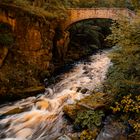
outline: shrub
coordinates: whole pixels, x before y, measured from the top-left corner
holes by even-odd
[[[92,130],[94,131],[87,130],[83,130],[80,136],[80,140],[94,140],[96,137],[98,133],[98,130],[96,129]]]
[[[77,117],[75,120],[74,125],[75,123],[75,127],[77,125],[83,128],[85,128],[92,129],[96,127],[101,126],[102,122],[102,118],[104,115],[103,111],[99,110],[101,111],[97,111],[87,110],[86,111],[80,112],[78,112]]]
[[[123,113],[127,113],[131,115],[135,115],[140,113],[140,95],[133,95],[132,97],[132,94],[128,94],[130,95],[124,96],[123,97],[119,102],[115,102],[115,106],[110,108],[112,109],[114,113],[120,112]]]
[[[112,34],[107,38],[110,42],[111,40],[117,47],[111,55],[110,57],[111,57],[113,64],[113,66],[109,68],[108,78],[106,83],[107,87],[107,91],[105,92],[109,92],[112,93],[116,95],[118,99],[125,95],[130,94],[128,93],[136,94],[140,94],[140,82],[139,84],[140,78],[140,66],[139,62],[140,58],[140,33],[139,35],[140,30],[139,25],[140,25],[140,21],[139,16],[135,16],[137,17],[131,20],[133,21],[125,20],[117,21],[117,23],[114,23],[112,27],[111,26]]]
[[[140,118],[139,120],[140,114],[140,95],[136,95],[128,94],[130,95],[123,96],[120,100],[120,101],[114,103],[114,106],[109,107],[112,109],[113,113],[114,113],[120,116],[120,118],[124,120],[125,122],[127,121],[129,125],[133,128],[136,133],[140,133]]]

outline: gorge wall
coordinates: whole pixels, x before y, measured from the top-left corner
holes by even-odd
[[[54,71],[55,67],[52,58],[59,59],[63,58],[64,52],[65,43],[66,35],[61,31],[60,26],[61,21],[56,18],[48,18],[41,14],[37,14],[15,5],[0,4],[0,23],[10,26],[14,39],[14,43],[9,46],[5,46],[2,44],[0,44],[0,96],[0,100],[11,100],[29,96],[35,93],[39,93],[45,90],[44,86],[41,82],[41,78],[45,77]],[[58,36],[57,28],[59,28],[59,32],[60,36]],[[0,31],[6,29],[0,29]]]
[[[19,52],[21,52],[24,57],[29,64],[36,64],[42,69],[47,69],[49,66],[50,61],[52,58],[52,47],[53,43],[52,42],[55,32],[54,30],[57,25],[55,20],[53,21],[46,21],[40,15],[40,17],[34,14],[29,13],[26,11],[19,9],[21,8],[17,8],[10,6],[6,6],[0,5],[0,22],[9,24],[11,26],[16,39],[16,45]]]

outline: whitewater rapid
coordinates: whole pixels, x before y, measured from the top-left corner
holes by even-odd
[[[101,91],[103,82],[106,78],[106,74],[110,65],[111,65],[110,60],[108,56],[109,51],[106,50],[93,55],[88,59],[91,61],[83,61],[76,63],[70,71],[65,73],[58,76],[60,80],[56,84],[49,86],[51,87],[46,88],[46,92],[35,97],[30,97],[4,106],[0,108],[0,113],[1,115],[8,110],[15,108],[23,109],[24,111],[20,113],[5,116],[0,119],[0,140],[53,140],[67,132],[67,125],[63,117],[63,109],[62,109],[65,104],[71,104],[87,95],[92,93],[93,90],[97,91]],[[83,94],[82,90],[86,90],[86,94]]]

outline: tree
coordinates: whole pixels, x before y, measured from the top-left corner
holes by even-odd
[[[140,94],[140,48],[140,19],[138,15],[131,21],[127,20],[123,20],[119,21],[113,25],[111,29],[112,31],[112,33],[107,39],[113,42],[117,47],[114,52],[111,56],[113,64],[113,65],[109,70],[108,78],[107,83],[107,91],[110,92],[111,92],[118,96],[122,96],[122,95],[130,93],[135,94]]]

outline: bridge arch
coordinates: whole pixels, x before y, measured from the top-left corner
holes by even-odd
[[[107,18],[89,18],[87,19],[82,19],[72,23],[68,25],[65,29],[66,31],[70,29],[72,26],[77,24],[81,22],[91,21],[94,20],[92,21],[96,20],[94,21],[99,20],[106,20],[104,19],[112,21],[114,19],[109,18],[111,19]]]
[[[64,29],[66,30],[69,26],[80,21],[88,19],[93,19],[97,18],[104,19],[109,19],[116,20],[123,16],[123,17],[132,18],[135,16],[135,13],[132,11],[128,9],[124,8],[70,8],[72,9],[68,9],[68,14],[69,16],[64,25]]]

